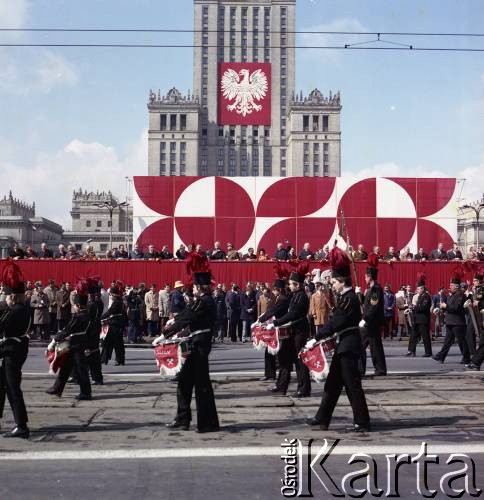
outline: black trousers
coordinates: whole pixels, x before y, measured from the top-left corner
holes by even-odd
[[[366,372],[366,357],[367,359],[366,350],[369,345],[373,365],[375,370],[375,374],[382,375],[386,375],[387,371],[385,355],[382,341],[379,329],[377,328],[365,328],[363,332],[362,341],[362,350],[360,370],[363,376]]]
[[[125,364],[125,351],[123,335],[123,329],[119,327],[111,326],[109,329],[108,333],[103,342],[101,353],[101,359],[102,363],[107,364],[111,358],[113,350],[114,350],[117,364]]]
[[[56,379],[54,383],[53,388],[58,394],[62,394],[68,379],[72,372],[75,376],[80,388],[80,394],[91,395],[91,386],[88,371],[88,364],[84,352],[84,348],[80,346],[78,346],[70,351],[64,364],[60,369]]]
[[[432,350],[430,334],[430,324],[416,324],[412,332],[412,335],[409,342],[409,352],[415,353],[417,344],[421,337],[423,342],[426,355],[432,355]]]
[[[0,419],[2,418],[5,404],[5,399],[7,397],[12,410],[16,425],[22,427],[26,426],[28,419],[26,408],[21,387],[22,371],[22,367],[28,355],[28,340],[24,339],[20,345],[14,347],[13,351],[4,356],[2,360],[2,364],[0,370]],[[7,342],[16,342],[12,340]]]
[[[279,371],[276,383],[276,387],[283,393],[286,393],[290,382],[291,374],[295,360],[295,351],[294,338],[290,336],[289,338],[281,340],[281,346],[277,355],[279,364]]]
[[[476,343],[477,335],[474,328],[472,321],[472,320],[469,315],[468,320],[468,322],[466,326],[466,341],[469,352],[472,357],[475,354],[476,350]]]
[[[209,373],[208,355],[195,351],[190,354],[186,360],[179,374],[178,380],[177,397],[177,414],[175,420],[182,424],[189,424],[192,418],[191,409],[191,402],[193,390],[195,387],[195,394],[197,414],[197,425],[198,429],[206,429],[219,427],[219,423],[212,386]]]
[[[349,352],[335,355],[332,359],[328,377],[325,383],[324,390],[320,406],[315,417],[321,424],[329,425],[335,408],[343,388],[344,387],[353,411],[354,423],[361,426],[367,427],[371,424],[365,395],[363,391],[360,372],[358,364],[360,359],[357,354]]]
[[[57,317],[57,313],[55,312],[53,313],[49,313],[50,320],[49,325],[49,331],[50,335],[55,335],[57,332],[57,327],[58,325],[56,317]]]
[[[273,355],[269,353],[267,347],[265,351],[264,364],[264,376],[271,379],[275,379],[276,377],[276,356]]]
[[[311,395],[311,382],[309,370],[305,364],[301,361],[298,355],[300,351],[304,346],[308,339],[308,332],[305,333],[301,332],[297,332],[294,336],[295,353],[296,365],[297,387],[297,392],[301,393],[304,395]]]
[[[464,360],[467,364],[470,360],[470,355],[465,336],[466,329],[466,325],[446,325],[446,333],[443,346],[439,352],[435,357],[439,360],[444,361],[449,352],[451,347],[454,343],[456,339]]]
[[[228,322],[229,326],[228,327],[228,334],[231,340],[234,342],[237,340],[237,337],[241,338],[241,335],[242,331],[241,326],[239,326],[240,321],[240,317],[237,315],[233,315],[229,318]],[[239,330],[239,335],[238,335],[237,334],[237,330]]]

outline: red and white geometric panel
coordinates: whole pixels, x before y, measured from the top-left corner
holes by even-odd
[[[339,235],[343,212],[347,233],[353,246],[362,243],[368,249],[377,244],[384,252],[392,245],[399,250],[409,245],[414,253],[420,246],[429,252],[441,241],[448,248],[457,237],[456,180],[448,178],[379,178],[355,179],[347,177],[336,178],[218,177],[134,177],[134,242],[143,247],[152,243],[158,248],[165,244],[175,249],[181,244],[200,243],[206,248],[212,248],[214,241],[230,242],[241,251],[251,247],[272,253],[278,241],[287,242],[299,249],[308,241],[313,248],[332,243],[337,237],[344,244]]]

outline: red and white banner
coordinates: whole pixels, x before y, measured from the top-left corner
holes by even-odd
[[[154,349],[155,357],[157,366],[162,376],[170,376],[172,377],[178,374],[181,369],[186,358],[183,356],[182,351],[181,344],[172,342],[173,343],[166,343],[157,345]]]
[[[300,360],[308,367],[311,377],[315,382],[320,383],[326,379],[329,372],[329,364],[326,358],[326,353],[334,351],[335,345],[334,341],[328,341],[324,342],[318,342],[313,347],[308,349],[306,348],[299,353]]]
[[[280,349],[279,330],[276,328],[269,330],[266,329],[264,325],[257,325],[252,328],[251,333],[254,348],[258,350],[264,349],[267,347],[269,354],[274,355],[278,353]]]
[[[457,239],[456,178],[371,178],[359,179],[348,177],[331,178],[309,177],[174,177],[135,177],[133,202],[134,218],[134,242],[145,248],[152,243],[158,250],[165,244],[175,251],[180,244],[201,243],[205,249],[213,248],[214,241],[230,242],[238,249],[245,251],[250,247],[263,248],[272,255],[278,242],[288,242],[299,251],[305,242],[309,242],[314,250],[339,238],[339,246],[344,248],[345,244],[339,237],[342,209],[345,216],[346,228],[354,246],[361,242],[369,252],[374,245],[379,245],[384,254],[393,245],[398,251],[408,246],[414,254],[421,246],[428,253],[441,241],[448,250]]]
[[[271,63],[242,63],[230,62],[219,64],[218,101],[218,125],[260,125],[271,126]]]
[[[55,345],[54,349],[47,349],[45,352],[45,357],[49,365],[49,374],[56,374],[58,371],[65,363],[69,354],[69,342],[65,341]]]

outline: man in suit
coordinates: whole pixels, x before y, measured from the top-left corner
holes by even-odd
[[[313,252],[310,249],[310,243],[306,242],[303,247],[298,257],[301,260],[313,260],[314,256]]]
[[[356,261],[362,261],[367,260],[368,256],[368,253],[365,251],[364,246],[363,244],[359,244],[356,251],[354,252],[353,256],[353,260]]]
[[[225,252],[223,251],[221,247],[221,243],[217,240],[214,244],[214,249],[210,252],[208,256],[210,260],[225,260],[226,256]]]
[[[288,253],[282,242],[278,242],[277,245],[276,251],[274,254],[274,259],[276,260],[287,261],[288,259]]]
[[[416,346],[420,338],[422,339],[425,352],[423,357],[432,357],[432,351],[430,333],[430,327],[432,300],[425,286],[425,277],[421,276],[417,284],[417,290],[416,290],[418,297],[415,306],[413,306],[414,327],[409,344],[409,349],[407,356],[416,356]]]
[[[227,291],[226,297],[227,315],[229,323],[229,327],[228,334],[232,342],[237,342],[237,329],[239,329],[240,338],[242,333],[239,326],[241,311],[240,306],[239,293],[239,289],[238,285],[233,283],[231,289],[228,293]]]
[[[146,311],[146,315],[148,326],[148,335],[151,337],[156,337],[158,333],[159,329],[160,314],[159,299],[158,294],[156,291],[157,286],[153,283],[150,288],[150,291],[146,293],[145,298]]]
[[[463,260],[462,252],[460,250],[457,244],[455,242],[452,249],[447,252],[447,260],[451,261],[454,260]]]
[[[439,243],[437,249],[433,250],[430,254],[429,259],[432,260],[438,260],[436,261],[443,260],[447,260],[447,253],[444,249],[444,247],[443,243]]]

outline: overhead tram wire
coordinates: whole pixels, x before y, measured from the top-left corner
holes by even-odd
[[[62,48],[165,48],[217,48],[218,45],[168,44],[127,44],[119,43],[115,44],[111,43],[45,43],[0,43],[0,48],[17,47]],[[363,46],[356,46],[352,44],[328,46],[321,45],[313,46],[300,46],[298,45],[270,46],[266,48],[278,49],[282,48],[304,50],[302,49],[319,50],[366,50],[375,51],[379,50],[386,51],[412,51],[416,52],[420,51],[435,52],[484,52],[484,48],[435,47],[418,47],[411,45],[386,47],[376,46],[367,47]],[[372,43],[370,41],[362,43]]]

